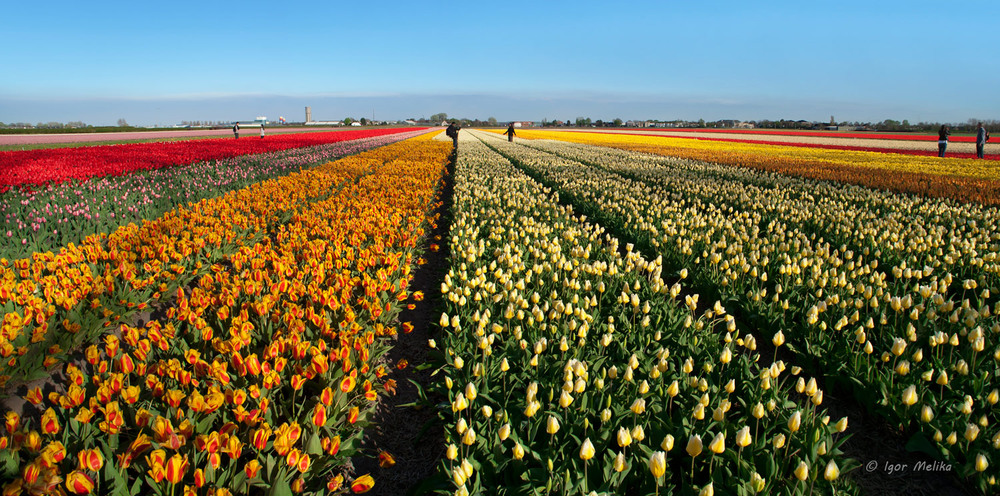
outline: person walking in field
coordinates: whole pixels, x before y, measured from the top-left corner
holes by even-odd
[[[976,152],[978,158],[983,159],[984,157],[984,150],[986,142],[989,140],[990,136],[988,131],[984,127],[983,123],[978,123],[976,139]]]
[[[263,122],[260,127],[260,138],[263,139],[265,135],[265,130]]]
[[[508,137],[508,142],[512,142],[515,135],[514,124],[510,123],[507,130],[502,134],[509,136]]]
[[[460,128],[457,126],[455,122],[451,122],[446,130],[446,135],[453,139],[453,149],[457,151],[458,141],[458,132]]]
[[[238,122],[234,124],[233,129],[235,139],[238,139],[239,137],[239,126]]]
[[[938,156],[944,158],[948,143],[948,138],[950,134],[950,130],[948,126],[943,124],[939,130],[939,137],[938,146],[939,152]]]

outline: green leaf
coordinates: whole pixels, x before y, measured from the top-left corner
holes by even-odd
[[[288,482],[282,478],[278,478],[271,487],[269,494],[269,496],[293,496],[293,493]]]

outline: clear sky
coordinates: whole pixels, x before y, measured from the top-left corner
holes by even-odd
[[[5,4],[0,20],[3,48],[0,60],[0,122],[82,121],[91,124],[114,124],[120,117],[135,125],[169,125],[185,120],[245,120],[261,115],[302,121],[306,104],[312,107],[314,119],[426,117],[442,111],[454,117],[508,120],[625,119],[787,119],[868,121],[895,120],[961,122],[971,118],[1000,119],[1000,2],[990,0],[957,2],[925,1],[550,1],[242,1],[12,1]]]

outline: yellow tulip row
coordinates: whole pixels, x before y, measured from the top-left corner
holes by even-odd
[[[822,409],[823,391],[797,368],[759,356],[756,337],[738,329],[719,301],[707,308],[694,294],[682,295],[682,285],[664,283],[660,259],[647,260],[629,246],[623,249],[603,229],[558,204],[558,197],[464,132],[459,144],[451,250],[453,262],[441,288],[447,302],[441,320],[441,343],[431,343],[444,353],[444,386],[453,414],[446,431],[447,452],[442,471],[452,480],[456,494],[495,493],[498,486],[519,494],[542,489],[572,494],[598,489],[610,492],[698,487],[703,491],[807,492],[810,483],[827,491],[845,484],[838,479],[840,468],[851,465],[838,450],[848,419],[832,422]]]
[[[489,143],[553,185],[598,217],[660,254],[675,267],[690,268],[697,282],[739,302],[745,310],[761,316],[762,325],[785,330],[794,349],[818,358],[833,371],[828,378],[852,381],[850,386],[876,397],[870,401],[894,407],[901,422],[927,433],[954,464],[983,484],[995,484],[995,477],[984,471],[1000,448],[996,403],[1000,362],[996,255],[1000,229],[994,209],[898,196],[857,188],[837,189],[829,185],[684,160],[669,160],[632,152],[537,140],[520,147],[493,137]],[[964,445],[956,445],[954,432],[974,432]]]
[[[373,362],[386,351],[388,336],[396,333],[399,304],[406,299],[416,244],[434,219],[428,217],[450,147],[425,137],[377,149],[177,210],[139,228],[133,242],[119,232],[103,238],[134,266],[152,265],[204,236],[203,226],[213,226],[219,238],[237,240],[223,250],[205,250],[183,267],[193,281],[167,296],[173,299],[141,326],[125,324],[85,350],[84,359],[63,367],[68,381],[46,396],[36,387],[24,399],[44,413],[39,427],[17,412],[7,412],[0,450],[19,462],[19,478],[3,488],[10,493],[41,494],[54,490],[61,478],[70,492],[130,493],[152,485],[158,492],[175,487],[200,494],[243,494],[265,488],[320,494],[340,491],[345,478],[337,472],[354,448],[374,399],[394,386],[384,381],[385,368]],[[367,490],[375,482],[365,475],[349,485],[355,492]],[[174,240],[159,254],[154,240]]]

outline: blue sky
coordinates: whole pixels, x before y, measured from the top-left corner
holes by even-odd
[[[168,125],[184,120],[251,119],[258,115],[302,121],[304,105],[312,106],[314,119],[363,118],[400,119],[446,112],[449,116],[506,120],[570,119],[583,116],[599,119],[790,119],[879,121],[883,119],[962,122],[970,118],[1000,119],[1000,2],[858,1],[702,1],[610,2],[606,1],[406,2],[375,1],[261,2],[74,2],[51,0],[44,2],[9,2],[0,21],[4,56],[0,65],[0,122],[82,121],[93,124],[112,124],[122,117],[133,124]]]

